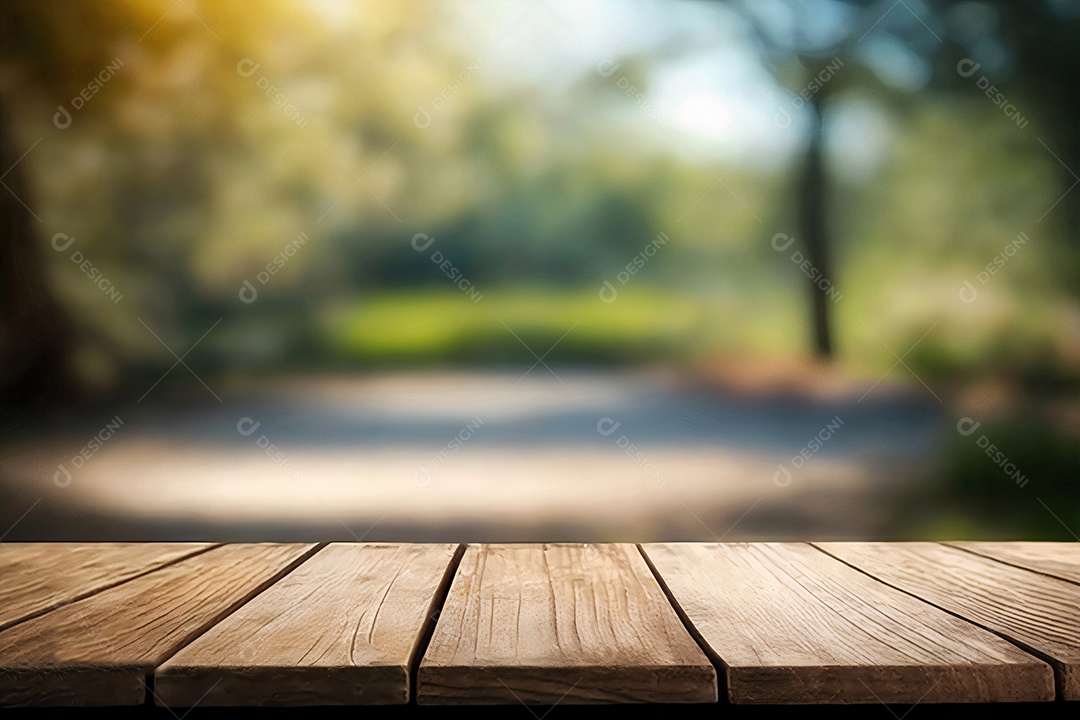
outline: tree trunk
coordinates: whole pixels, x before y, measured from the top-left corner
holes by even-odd
[[[826,177],[824,164],[823,93],[822,89],[807,102],[811,123],[805,160],[797,192],[797,207],[798,237],[802,240],[808,260],[822,277],[834,282],[829,259],[826,219],[827,208]],[[813,351],[816,355],[823,358],[832,358],[834,349],[830,312],[830,299],[818,285],[819,280],[809,280]]]
[[[71,400],[76,386],[70,367],[73,338],[71,325],[53,293],[46,270],[47,265],[45,253],[51,251],[46,241],[39,238],[40,223],[23,203],[33,208],[33,196],[26,171],[26,158],[19,161],[26,149],[17,147],[11,122],[6,113],[0,112],[0,173],[4,173],[0,190],[0,238],[4,239],[0,253],[0,399],[5,407]]]

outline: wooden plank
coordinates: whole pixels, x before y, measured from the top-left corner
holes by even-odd
[[[240,544],[219,547],[134,579],[16,625],[0,633],[0,705],[119,705],[143,703],[145,694],[144,679],[154,667],[286,572],[316,546],[312,545]]]
[[[1080,583],[1080,543],[1072,542],[946,542],[945,544],[1013,565],[1053,576],[1076,583]]]
[[[208,631],[159,668],[155,674],[155,690],[159,703],[174,706],[254,705],[260,706],[405,704],[409,699],[409,675],[423,631],[434,619],[435,607],[451,577],[452,560],[459,546],[337,543],[323,549],[306,563]]]
[[[886,585],[803,543],[643,544],[644,551],[682,613],[726,672],[728,696],[732,703],[878,703],[1044,701],[1055,697],[1052,668],[993,634]]]
[[[0,546],[0,631],[26,619],[141,575],[212,546],[208,543],[8,543]]]
[[[423,704],[555,704],[661,702],[672,703],[715,702],[717,695],[715,670],[684,627],[633,544],[600,545],[554,544],[546,545],[469,545],[455,576],[428,649],[418,670],[417,702]]]
[[[1066,700],[1080,700],[1080,586],[1060,579],[1039,574],[936,543],[914,542],[910,543],[815,543],[819,548],[881,580],[997,633],[1046,660],[1054,667],[1058,694]]]

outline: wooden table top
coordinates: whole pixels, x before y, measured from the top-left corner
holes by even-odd
[[[490,544],[0,543],[0,706],[115,706],[154,703],[172,708],[227,706],[431,705],[678,703],[766,704],[971,703],[1080,700],[1080,543],[822,543]]]

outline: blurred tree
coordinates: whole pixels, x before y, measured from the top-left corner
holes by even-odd
[[[211,112],[196,113],[190,103],[180,117],[202,123],[201,132],[227,142],[240,118],[233,112],[236,87],[250,87],[251,83],[234,71],[238,59],[265,50],[276,36],[266,31],[271,21],[300,32],[290,5],[272,0],[261,3],[258,14],[238,0],[180,8],[166,0],[11,0],[0,4],[0,153],[4,185],[0,229],[5,238],[0,267],[3,302],[0,312],[0,397],[9,405],[74,400],[87,386],[76,364],[76,325],[58,297],[50,277],[46,239],[41,237],[42,219],[32,211],[40,199],[24,158],[31,143],[22,143],[16,131],[16,116],[45,109],[67,112],[47,127],[50,132],[63,132],[72,123],[70,99],[87,90],[92,98],[77,109],[79,126],[87,126],[93,117],[116,114],[125,99],[121,89],[134,85],[126,70],[108,78],[110,92],[100,92],[100,73],[116,60],[122,48],[137,48],[142,60],[166,60],[194,36],[210,38],[204,46],[215,48],[215,64],[227,70],[200,82],[211,101],[204,104]],[[97,168],[96,188],[115,180],[114,196],[108,200],[121,213],[150,188],[136,172],[109,179],[105,163]],[[188,166],[203,160],[198,148],[181,154]],[[175,189],[177,176],[153,178],[158,186]],[[134,143],[113,127],[114,137],[99,138],[99,142],[119,138]],[[123,236],[131,222],[113,231]],[[191,238],[190,249],[198,248],[198,238]],[[172,269],[182,279],[184,267]],[[180,176],[181,183],[195,173]]]
[[[15,131],[12,113],[20,96],[41,93],[65,99],[75,96],[112,57],[110,43],[122,31],[123,2],[75,3],[52,0],[13,0],[0,4],[0,42],[4,71],[0,81],[0,139],[5,187],[0,205],[0,231],[4,239],[0,271],[3,299],[0,314],[0,395],[8,405],[70,397],[78,387],[72,367],[73,324],[56,298],[46,271],[45,252],[36,230],[40,221],[29,207],[35,203],[35,194],[22,160],[27,149],[21,145]]]
[[[628,99],[619,82],[584,66],[569,92],[528,79],[511,61],[496,70],[482,41],[491,26],[452,2],[288,3],[262,0],[254,13],[248,0],[113,0],[14,0],[2,5],[3,150],[9,167],[40,134],[46,139],[5,178],[3,230],[13,235],[4,252],[3,389],[31,398],[50,386],[61,397],[73,344],[112,343],[103,353],[115,377],[132,368],[159,375],[174,359],[135,319],[143,319],[171,345],[193,341],[225,315],[225,328],[198,345],[189,360],[200,365],[251,356],[267,367],[290,362],[305,343],[306,308],[334,302],[359,304],[387,288],[448,285],[441,269],[408,243],[415,231],[439,237],[436,249],[478,285],[579,286],[617,273],[659,229],[681,236],[648,269],[648,282],[723,299],[716,313],[743,317],[752,304],[761,308],[753,323],[787,352],[797,311],[809,305],[814,346],[824,356],[834,351],[831,305],[818,289],[800,306],[793,289],[766,282],[752,246],[758,216],[745,210],[769,205],[797,217],[797,238],[813,264],[832,280],[829,204],[836,202],[825,153],[830,115],[848,89],[867,90],[896,117],[935,105],[957,127],[956,104],[910,93],[919,87],[956,91],[985,119],[1000,113],[954,65],[959,57],[975,57],[989,76],[1029,73],[1015,99],[1038,92],[1063,137],[1074,113],[1053,113],[1055,93],[1072,103],[1076,88],[1064,88],[1076,58],[1038,72],[1068,50],[1071,16],[1049,32],[1049,49],[1027,30],[1004,66],[984,46],[1011,32],[1007,3],[873,5],[855,0],[743,3],[738,6],[761,35],[762,55],[782,83],[805,98],[796,122],[808,131],[792,202],[776,202],[784,175],[763,162],[692,158],[662,148],[662,129]],[[693,59],[693,51],[733,50],[753,60],[742,31],[723,30],[684,44],[675,33],[652,50],[630,49],[618,72],[642,89]],[[100,295],[35,232],[54,227],[77,234],[105,270],[116,269],[129,301],[99,313]],[[72,98],[120,49],[133,52],[123,74],[80,113],[74,129],[58,132],[49,121],[57,103]],[[886,225],[878,239],[902,228],[919,242],[896,243],[915,262],[926,245],[927,223],[913,216],[894,226],[882,221],[882,206],[898,213],[918,200],[905,190],[853,212],[864,225]],[[258,305],[238,305],[237,287],[256,276],[300,230],[312,239],[260,293]],[[930,159],[907,174],[911,187],[940,187],[950,175],[934,168],[945,146],[929,129],[918,141]],[[262,85],[271,82],[305,115],[300,127]],[[717,192],[687,215],[691,201],[706,194],[721,173],[739,194]],[[742,342],[734,323],[715,329],[732,348]],[[977,172],[1007,176],[992,159],[976,158]],[[677,9],[730,17],[727,8],[677,5]],[[941,216],[970,227],[971,214],[948,208]],[[241,58],[260,65],[251,77],[237,72]],[[860,248],[883,243],[860,232]],[[427,125],[415,124],[419,106],[430,115]],[[16,195],[45,219],[38,224]],[[1039,13],[1067,12],[1060,3]],[[891,51],[894,73],[882,68]],[[898,79],[895,68],[917,69]],[[825,72],[842,55],[843,68]],[[540,58],[521,56],[522,68]]]
[[[969,95],[983,91],[979,78],[987,77],[1005,94],[1031,107],[1065,167],[1060,172],[1066,228],[1074,239],[1080,230],[1080,192],[1070,192],[1077,181],[1074,168],[1080,167],[1080,82],[1080,56],[1076,43],[1080,26],[1080,0],[1053,0],[1024,4],[1001,0],[968,1],[934,0],[906,3],[871,0],[784,0],[779,3],[759,3],[748,0],[727,0],[749,22],[778,78],[801,97],[808,126],[801,175],[796,185],[797,236],[803,244],[808,259],[826,277],[833,279],[829,253],[832,242],[828,227],[829,181],[823,158],[826,119],[832,99],[850,87],[872,82],[887,102],[899,105],[912,92],[926,88]],[[809,286],[813,351],[821,357],[831,357],[835,350],[829,302],[812,279]],[[978,64],[979,77],[959,73],[959,63],[967,58]]]

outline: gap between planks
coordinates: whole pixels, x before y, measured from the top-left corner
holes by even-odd
[[[1043,593],[1070,595],[1065,604],[1075,610],[1080,606],[1080,588],[1071,581],[938,542],[859,543],[855,542],[809,543],[831,557],[876,580],[989,632],[1047,663],[1053,668],[1056,695],[1059,700],[1080,701],[1080,615],[1063,613],[1055,620],[1066,624],[1051,633],[1024,622],[1035,617],[1031,607],[1045,600],[1035,588],[1041,583]],[[934,588],[918,576],[935,577],[914,571],[894,562],[906,555],[919,558],[921,570],[933,564],[947,569],[948,563],[929,561],[919,553],[940,553],[964,561],[973,569],[1001,568],[1000,580],[1011,577],[1016,584],[1013,589],[987,587],[977,573],[970,574],[961,582],[939,574],[942,582],[953,587]],[[991,608],[991,604],[972,597],[971,590],[1001,599],[1007,610],[1004,614]],[[883,547],[888,548],[892,562],[873,556]],[[1055,619],[1047,612],[1041,619],[1048,622]],[[956,592],[962,587],[969,593]]]
[[[233,614],[253,599],[297,569],[327,546],[329,541],[316,544],[272,576],[256,587],[247,595],[222,612],[203,627],[169,652],[165,653],[152,667],[148,668],[146,675],[142,680],[148,695],[143,699],[148,703],[153,704],[159,700],[154,691],[154,676],[157,669],[176,654],[208,632],[223,620]],[[223,547],[229,543],[222,543],[214,547]]]
[[[182,644],[174,648],[162,657],[154,668],[148,673],[147,682],[153,683],[153,672],[157,667],[166,662],[177,653],[201,637],[226,618],[233,614],[246,604],[290,574],[331,543],[328,542],[318,543],[261,584],[257,586],[245,597],[236,602],[191,636]]]
[[[145,545],[169,546],[190,544],[190,551],[184,552],[177,548],[175,557],[159,562],[147,561],[144,568],[125,575],[122,570],[123,561],[119,558],[113,559],[114,570],[120,577],[114,580],[88,585],[81,590],[60,588],[52,591],[48,602],[41,598],[34,602],[23,598],[24,604],[37,605],[37,609],[29,610],[5,620],[0,620],[0,631],[4,630],[37,617],[152,573],[197,556],[221,546],[226,543],[149,543]],[[26,558],[15,557],[15,561],[29,572],[42,586],[43,591],[49,583],[54,584],[55,578],[45,579],[27,563]],[[120,549],[124,546],[143,545],[136,543],[95,543],[84,545],[87,549],[101,552]],[[22,546],[55,545],[52,543],[10,543],[3,546],[6,552],[18,554]],[[80,543],[56,543],[57,546],[74,546]],[[7,600],[0,591],[0,599]]]
[[[155,671],[158,704],[190,707],[197,703],[204,706],[398,705],[409,702],[410,676],[424,632],[437,614],[440,592],[454,570],[452,564],[461,549],[459,544],[363,543],[332,543],[177,653]]]
[[[306,560],[320,548],[314,544],[283,544],[226,544],[121,584],[0,632],[0,705],[79,706],[143,704],[147,699],[148,675],[167,658]]]
[[[725,663],[711,649],[698,629],[687,615],[680,603],[676,600],[670,588],[655,566],[645,550],[642,543],[635,543],[637,549],[668,601],[681,621],[686,630],[712,664],[716,673],[717,683],[718,703],[728,696],[728,681]]]
[[[432,602],[432,611],[429,615],[418,644],[409,671],[409,690],[410,704],[416,705],[416,700],[418,688],[418,672],[420,663],[426,654],[436,627],[438,619],[446,602],[453,580],[456,575],[467,548],[467,543],[458,543],[455,552],[437,589]]]
[[[469,545],[457,544],[453,556],[445,570],[433,598],[416,651],[410,663],[408,679],[410,704],[416,704],[418,671],[425,656],[448,598],[452,584]],[[717,670],[717,681],[726,692],[727,674],[723,660],[710,651],[703,637],[686,614],[667,583],[641,544],[635,544],[635,548],[685,629]],[[321,543],[311,548],[287,566],[216,617],[198,632],[157,662],[157,667],[209,631],[216,625],[293,572],[325,548],[330,543]],[[928,600],[916,593],[883,580],[874,574],[831,553],[816,543],[805,543],[817,551],[885,586],[896,589],[967,623],[987,629],[1011,644],[1044,660],[1050,660],[1044,654],[1005,634]],[[223,545],[218,543],[177,558],[106,586],[93,589],[63,604],[70,604],[210,551]],[[1035,569],[1021,566],[947,543],[940,543],[942,547],[969,554],[986,561],[1041,576],[1046,574]],[[144,682],[153,693],[153,668]],[[40,612],[32,617],[37,617],[63,605],[59,605]],[[28,617],[19,620],[13,625],[33,618]]]
[[[682,703],[716,703],[716,668],[687,631],[634,544],[556,543],[497,544],[468,545],[418,673],[417,704],[440,705]]]
[[[967,552],[977,556],[1050,577],[1064,580],[1076,584],[1080,584],[1080,543],[1068,542],[992,542],[970,541],[945,541],[940,544]],[[1030,551],[1034,549],[1038,553],[1046,549],[1055,550],[1059,553],[1075,554],[1063,561],[1059,554],[1051,558],[1044,554],[1033,558]]]
[[[958,618],[851,568],[805,543],[656,543],[642,548],[667,586],[671,601],[698,629],[707,653],[725,669],[729,701],[736,703],[760,703],[989,702],[1042,701],[1053,699],[1053,673],[1045,663],[966,619]]]

